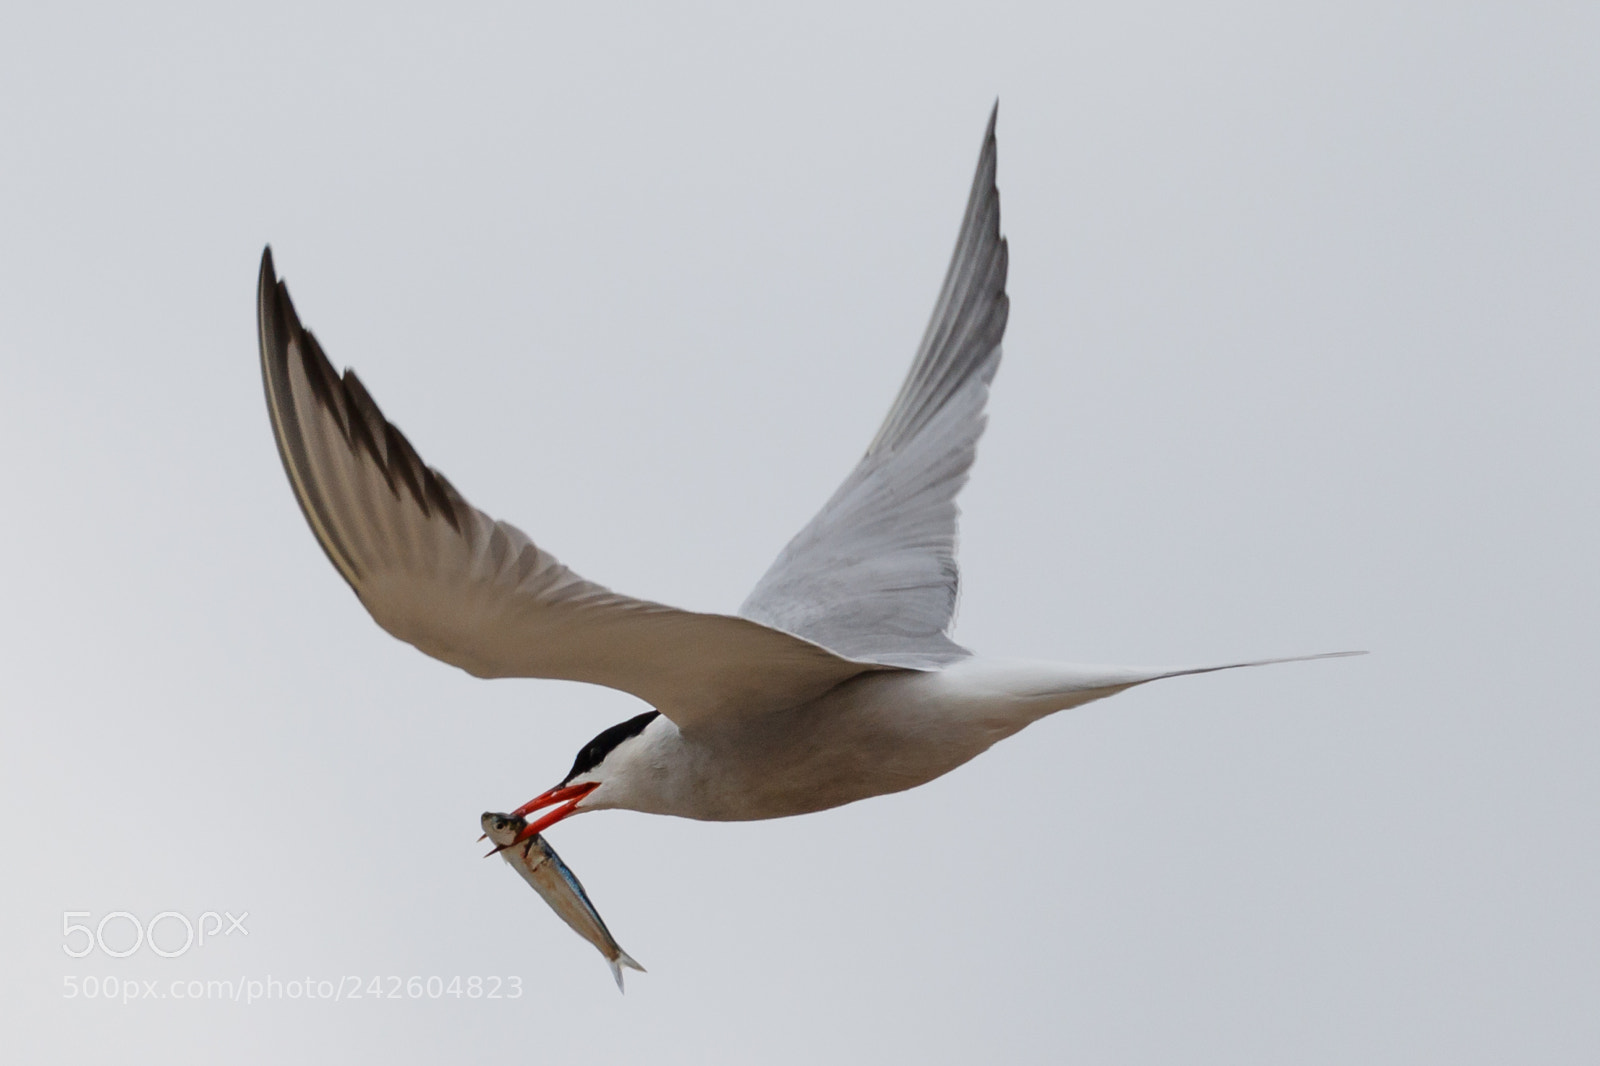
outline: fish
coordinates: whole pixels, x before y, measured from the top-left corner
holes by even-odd
[[[542,836],[537,833],[519,843],[516,838],[527,825],[526,819],[501,813],[485,812],[480,819],[485,835],[497,845],[499,854],[530,884],[566,924],[600,951],[607,961],[620,991],[624,991],[623,966],[642,973],[646,970],[624,951],[610,932],[577,877]]]

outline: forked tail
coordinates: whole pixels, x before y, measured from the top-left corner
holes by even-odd
[[[620,992],[625,992],[622,968],[627,967],[642,973],[646,972],[644,968],[634,960],[625,952],[618,948],[619,953],[617,958],[607,960]]]
[[[1231,669],[1345,657],[1360,656],[1368,653],[1364,650],[1350,650],[1329,653],[1265,659],[1200,667],[1178,668],[1144,677],[1138,683],[1175,677],[1207,673]]]
[[[999,707],[1008,708],[1016,729],[1045,715],[1091,702],[1157,680],[1249,667],[1362,655],[1365,651],[1343,651],[1315,655],[1284,657],[1185,667],[1139,667],[1072,665],[1054,663],[969,660],[946,669],[945,673],[955,688],[964,689],[968,696],[986,702],[998,698]]]

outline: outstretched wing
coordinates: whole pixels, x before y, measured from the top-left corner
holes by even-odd
[[[399,430],[386,420],[353,372],[337,375],[312,334],[303,328],[267,249],[262,258],[258,298],[261,359],[268,409],[282,461],[299,504],[325,553],[381,627],[428,654],[482,677],[525,676],[590,682],[633,693],[686,729],[728,714],[757,713],[802,702],[873,666],[849,660],[813,643],[743,618],[690,612],[622,596],[575,574],[513,526],[490,518],[467,502],[441,474],[425,465]]]
[[[788,544],[739,610],[741,616],[799,635],[850,658],[909,668],[934,668],[969,654],[948,637],[958,592],[956,495],[966,481],[985,422],[984,407],[1000,357],[1009,304],[1006,292],[1007,246],[1000,234],[996,163],[995,117],[992,112],[955,251],[937,303],[913,365],[885,421],[862,460],[813,520]]]

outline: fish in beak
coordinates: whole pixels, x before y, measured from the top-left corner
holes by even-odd
[[[524,819],[533,812],[549,807],[555,808],[533,822],[526,824],[515,838],[502,844],[489,854],[493,854],[505,848],[528,840],[576,812],[579,802],[599,786],[599,782],[590,781],[576,784],[558,786],[546,791],[510,813],[509,819]]]
[[[500,845],[496,850],[539,894],[564,922],[599,951],[607,961],[619,989],[623,989],[622,969],[626,967],[642,972],[644,968],[622,950],[606,926],[577,877],[541,835],[528,835],[523,817],[489,812],[482,815],[481,822],[485,835]],[[594,784],[582,786],[591,790]],[[563,802],[558,798],[548,802]]]

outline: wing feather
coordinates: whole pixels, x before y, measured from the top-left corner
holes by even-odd
[[[969,654],[948,636],[958,596],[956,496],[966,481],[984,425],[988,388],[998,367],[1009,305],[1005,290],[1009,251],[1001,234],[995,130],[997,109],[992,113],[950,266],[915,360],[885,420],[861,461],[817,515],[784,549],[739,610],[742,616],[804,637],[853,659],[916,669],[936,668]]]
[[[643,698],[687,730],[716,721],[720,716],[764,712],[809,700],[849,677],[881,666],[844,657],[808,640],[744,618],[692,612],[623,596],[578,576],[516,528],[475,509],[441,474],[427,466],[400,430],[388,421],[354,372],[337,373],[313,335],[301,326],[285,285],[278,280],[269,248],[262,257],[258,303],[263,382],[275,440],[295,496],[322,550],[382,628],[435,657],[482,677],[526,676],[584,681],[615,688]]]

